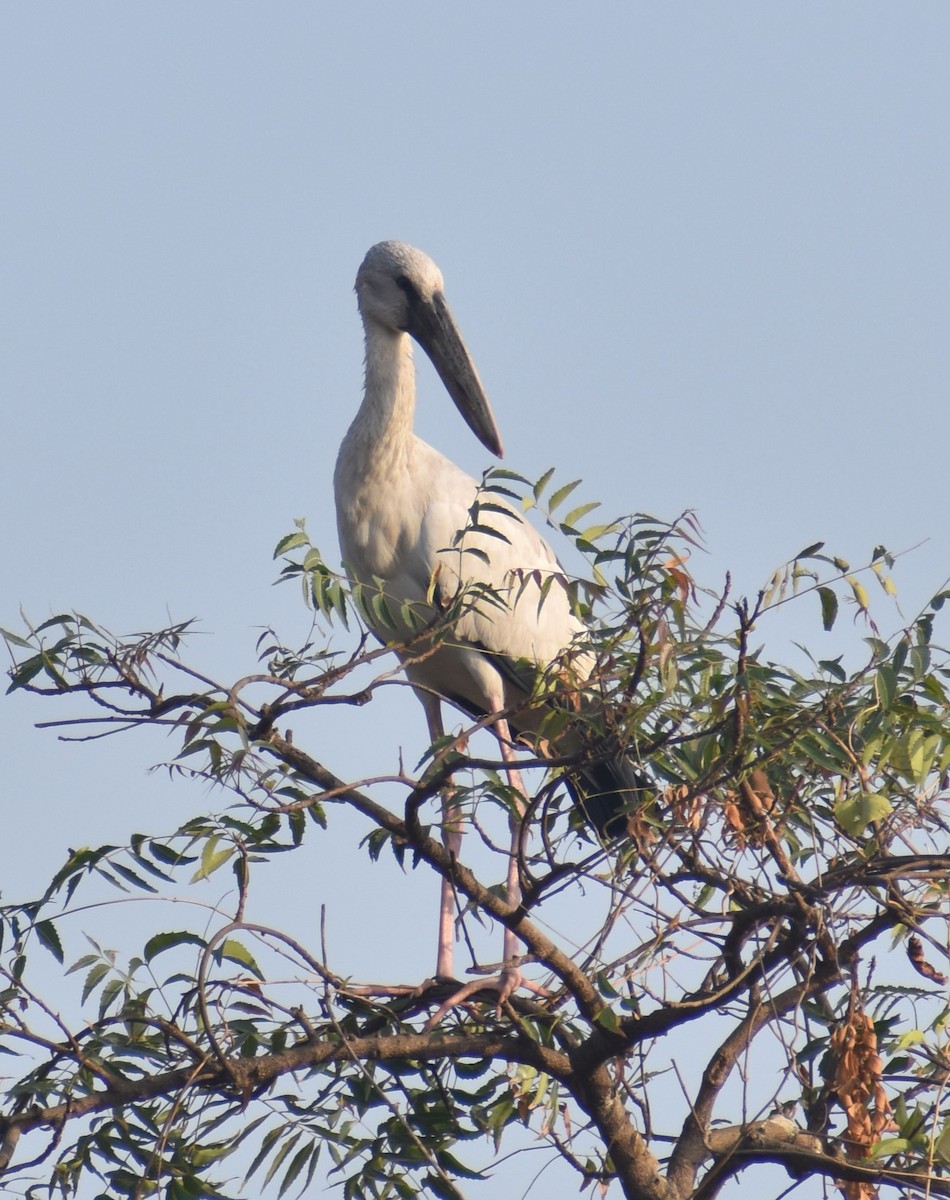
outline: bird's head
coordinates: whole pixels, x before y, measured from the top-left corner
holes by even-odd
[[[364,320],[374,321],[394,331],[410,332],[411,310],[419,301],[431,303],[433,295],[443,293],[443,278],[438,266],[425,253],[403,242],[391,240],[375,244],[367,253],[358,271],[355,288],[360,312]]]
[[[355,288],[360,312],[367,330],[374,323],[392,331],[409,333],[425,351],[464,419],[485,447],[500,457],[503,453],[501,441],[485,391],[444,296],[442,275],[436,264],[423,252],[401,241],[385,241],[377,244],[368,251],[358,271]]]

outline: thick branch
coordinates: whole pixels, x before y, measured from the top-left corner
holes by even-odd
[[[224,1065],[210,1061],[203,1069],[193,1064],[137,1079],[116,1079],[111,1085],[57,1105],[32,1107],[0,1119],[0,1150],[8,1161],[19,1135],[41,1127],[58,1128],[69,1120],[178,1092],[190,1086],[204,1092],[239,1093],[243,1101],[287,1073],[337,1062],[456,1059],[464,1057],[489,1057],[526,1064],[563,1080],[571,1070],[566,1057],[525,1037],[512,1037],[494,1033],[434,1038],[431,1034],[414,1034],[383,1038],[353,1038],[344,1043],[303,1041],[279,1053],[248,1059],[233,1057]],[[5,1168],[5,1160],[0,1158],[0,1174]]]
[[[575,1074],[571,1087],[573,1093],[598,1128],[617,1174],[617,1178],[628,1200],[669,1200],[671,1193],[659,1163],[634,1125],[629,1114],[619,1096],[607,1066],[601,1065],[590,1072]]]
[[[950,1197],[950,1181],[935,1178],[930,1172],[896,1168],[883,1165],[852,1162],[824,1152],[820,1139],[802,1130],[787,1118],[773,1117],[760,1122],[711,1130],[706,1138],[709,1154],[720,1161],[714,1177],[708,1177],[694,1194],[694,1200],[711,1200],[728,1179],[750,1165],[769,1162],[782,1166],[795,1178],[820,1174],[834,1179],[925,1190],[929,1196]]]

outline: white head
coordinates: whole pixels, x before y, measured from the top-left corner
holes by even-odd
[[[422,251],[403,242],[388,239],[375,245],[367,252],[357,274],[355,288],[360,312],[364,320],[373,320],[393,330],[408,331],[410,320],[410,298],[431,302],[434,295],[443,293],[443,277],[437,265]]]
[[[383,241],[369,249],[358,271],[355,288],[360,312],[369,338],[373,326],[382,327],[394,333],[408,333],[424,349],[464,419],[485,447],[501,457],[501,441],[487,397],[444,296],[442,275],[435,263],[421,251],[400,241]]]

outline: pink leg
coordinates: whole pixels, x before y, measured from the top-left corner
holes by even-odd
[[[441,883],[439,926],[436,977],[450,979],[454,977],[453,955],[454,945],[455,896],[451,880],[443,876]],[[442,799],[443,812],[442,841],[447,851],[455,858],[459,855],[462,840],[461,815],[459,807],[455,802],[455,790],[448,787],[443,790]],[[425,710],[430,738],[432,742],[445,735],[439,699],[430,693],[419,690],[418,694]]]
[[[518,943],[516,935],[506,927],[504,934],[502,970],[494,978],[473,980],[456,990],[430,1018],[424,1027],[427,1031],[433,1029],[447,1012],[465,1002],[470,996],[491,988],[498,993],[498,1008],[519,986],[541,997],[550,995],[545,989],[521,976],[520,968],[515,965]],[[515,765],[516,758],[508,722],[502,717],[494,723],[509,783],[516,797],[514,809],[509,817],[510,847],[506,886],[506,899],[513,908],[521,901],[521,892],[518,874],[518,855],[522,821],[527,808],[527,798],[520,772]],[[443,877],[441,887],[438,949],[436,975],[441,980],[453,980],[453,964],[455,909],[455,893],[450,879]],[[462,840],[461,809],[456,800],[455,789],[448,787],[443,790],[442,842],[447,851],[455,858],[459,856]],[[433,742],[444,736],[440,702],[432,693],[420,689],[417,693],[425,711],[430,737]],[[417,988],[388,987],[375,985],[347,988],[348,992],[355,995],[416,995],[433,982],[428,980]],[[504,702],[500,696],[498,707]]]
[[[516,806],[509,816],[510,846],[506,890],[506,899],[511,906],[517,906],[521,900],[521,892],[518,874],[518,855],[522,822],[527,806],[526,792],[520,772],[515,765],[515,757],[508,721],[501,717],[495,724],[502,757],[505,763],[509,783],[516,796]],[[517,936],[506,926],[503,939],[503,965],[500,977],[499,1005],[522,983],[520,970],[512,965],[517,953]]]
[[[547,995],[544,989],[522,977],[520,969],[515,965],[518,943],[516,935],[506,927],[503,942],[503,963],[499,975],[493,979],[471,981],[445,1001],[426,1023],[425,1030],[433,1029],[446,1013],[478,992],[492,987],[499,992],[498,1007],[519,987],[524,987],[535,994],[543,996]],[[511,838],[506,887],[506,900],[514,907],[522,900],[518,873],[518,855],[522,820],[527,807],[526,794],[520,772],[515,765],[515,753],[511,741],[510,729],[503,717],[494,724],[510,786],[518,797],[515,809],[508,818]]]

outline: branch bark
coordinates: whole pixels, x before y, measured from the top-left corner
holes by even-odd
[[[34,1106],[0,1119],[0,1175],[7,1169],[18,1139],[23,1134],[42,1127],[58,1129],[68,1121],[191,1088],[233,1096],[238,1105],[285,1074],[306,1068],[323,1066],[334,1062],[455,1059],[463,1057],[489,1057],[528,1065],[564,1081],[571,1073],[567,1057],[526,1037],[491,1034],[434,1037],[430,1034],[422,1034],[348,1039],[344,1042],[302,1041],[282,1052],[253,1058],[230,1057],[225,1064],[210,1061],[203,1069],[193,1064],[137,1079],[117,1079],[109,1086],[56,1105]]]

